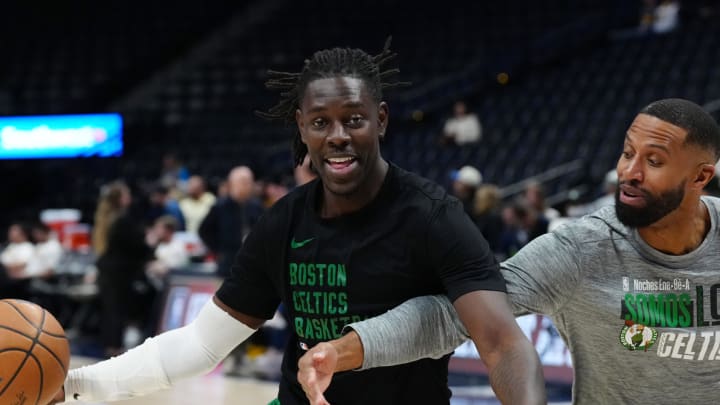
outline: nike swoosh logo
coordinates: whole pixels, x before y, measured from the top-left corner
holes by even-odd
[[[291,249],[296,249],[302,247],[316,238],[315,237],[300,241],[295,241],[294,237],[291,241]]]

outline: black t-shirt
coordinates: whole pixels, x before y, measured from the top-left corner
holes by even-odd
[[[477,228],[465,213],[462,204],[436,184],[391,164],[381,189],[373,201],[357,212],[332,219],[320,218],[318,211],[323,185],[317,180],[297,189],[275,204],[253,229],[237,257],[231,275],[216,293],[219,299],[239,312],[263,319],[271,318],[281,299],[287,307],[293,333],[285,353],[279,396],[282,405],[308,404],[296,377],[297,361],[307,348],[319,342],[340,337],[344,325],[381,314],[410,298],[422,295],[446,293],[452,301],[470,291],[483,290],[505,291],[505,286],[496,261]],[[412,403],[449,404],[450,392],[447,385],[448,356],[438,360],[426,359],[403,365],[336,374],[325,396],[330,403],[374,405]]]

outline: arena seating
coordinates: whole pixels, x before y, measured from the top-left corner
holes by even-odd
[[[119,105],[126,120],[127,155],[119,160],[102,161],[0,162],[0,172],[15,192],[7,219],[36,212],[43,207],[71,206],[81,208],[89,221],[99,183],[121,175],[134,182],[153,179],[159,174],[161,154],[169,149],[180,150],[190,170],[212,179],[222,177],[234,164],[250,163],[261,176],[289,170],[289,131],[262,121],[252,111],[270,107],[277,97],[263,88],[267,68],[296,71],[313,49],[346,44],[378,52],[387,35],[394,34],[393,48],[399,52],[400,80],[413,81],[413,86],[388,93],[392,109],[391,133],[383,146],[384,154],[392,161],[444,184],[450,170],[469,163],[481,169],[486,181],[504,186],[579,157],[587,163],[586,170],[558,179],[549,190],[556,193],[581,183],[596,183],[617,158],[619,141],[636,110],[653,99],[673,96],[689,98],[701,103],[720,98],[719,27],[691,17],[676,32],[661,36],[611,38],[610,31],[635,23],[635,11],[624,2],[584,0],[568,4],[562,1],[452,2],[423,6],[404,0],[363,2],[362,7],[332,0],[315,1],[312,8],[301,2],[278,0],[278,7],[255,24],[218,36],[234,19],[261,2],[149,3],[141,7],[123,2],[78,6],[57,5],[53,15],[35,16],[26,6],[14,5],[0,17],[0,34],[13,40],[1,44],[10,63],[0,66],[0,114],[35,114],[103,111]],[[455,98],[465,98],[483,122],[484,138],[477,146],[439,148],[435,142]],[[144,88],[147,80],[172,67],[174,73],[160,78],[139,99],[125,100],[127,94]],[[496,74],[507,71],[510,79],[506,85],[497,84]],[[198,58],[192,50],[210,44],[214,45]],[[422,121],[411,120],[413,111],[423,111]]]

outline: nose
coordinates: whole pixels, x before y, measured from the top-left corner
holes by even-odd
[[[642,182],[644,178],[644,173],[641,160],[636,156],[629,160],[622,159],[618,165],[618,173],[620,182],[627,182],[633,180],[637,182]]]
[[[350,137],[345,126],[341,123],[334,123],[326,138],[326,142],[332,146],[336,148],[341,149],[345,147],[349,144],[351,138]]]

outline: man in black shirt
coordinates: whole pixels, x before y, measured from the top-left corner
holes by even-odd
[[[147,375],[163,374],[154,381],[139,383],[123,390],[142,393],[170,385],[179,378],[213,367],[214,362],[190,367],[185,364],[204,363],[195,357],[181,362],[164,349],[171,344],[184,347],[171,349],[181,353],[210,352],[210,359],[219,359],[273,314],[281,300],[287,306],[294,333],[285,353],[277,403],[284,405],[307,404],[306,393],[312,404],[352,404],[449,404],[450,392],[447,385],[448,357],[422,360],[405,365],[336,375],[326,393],[304,392],[297,380],[297,361],[308,348],[340,336],[346,324],[382,313],[411,297],[444,292],[451,298],[489,369],[492,386],[503,403],[522,404],[545,403],[541,366],[534,348],[519,329],[510,310],[498,265],[475,225],[464,212],[462,204],[437,185],[389,163],[381,157],[379,144],[388,127],[388,106],[382,99],[382,89],[399,83],[383,83],[392,71],[380,71],[393,56],[388,44],[378,56],[371,56],[359,49],[337,48],[316,52],[298,74],[274,72],[267,86],[283,90],[283,99],[264,116],[296,123],[299,131],[294,144],[296,164],[300,164],[307,153],[319,178],[297,189],[276,203],[247,236],[230,275],[188,331],[161,335],[139,347],[160,360],[145,366]],[[72,371],[65,386],[68,395],[98,399],[113,395],[102,385],[108,374],[117,382],[120,368],[131,366],[127,354],[113,365],[108,364]],[[202,341],[203,351],[188,343],[192,334]]]
[[[205,246],[215,254],[218,268],[217,273],[222,277],[227,277],[230,273],[234,256],[241,247],[245,239],[264,211],[258,200],[253,197],[254,175],[251,169],[246,166],[239,166],[232,169],[228,176],[228,196],[220,198],[210,210],[208,214],[201,223],[198,233]]]

